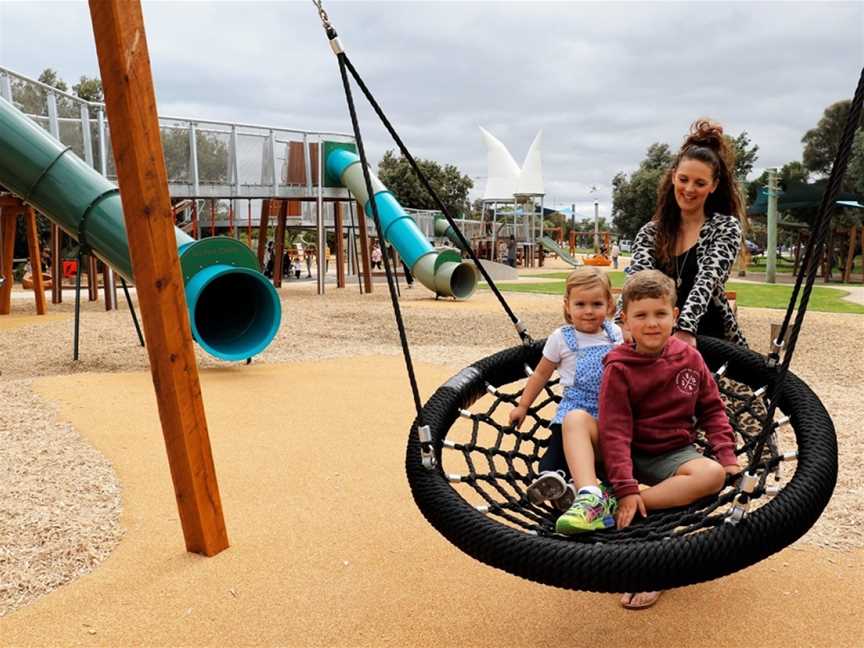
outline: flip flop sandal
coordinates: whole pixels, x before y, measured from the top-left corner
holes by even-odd
[[[632,599],[638,593],[628,593],[630,597],[626,604],[622,599],[621,603],[622,607],[632,610],[645,609],[653,606],[659,599],[663,591],[658,591],[650,593],[655,595],[650,597],[647,602],[639,604],[632,603]],[[644,592],[641,594],[649,594]]]
[[[528,486],[526,493],[528,499],[533,505],[538,505],[548,500],[553,500],[561,497],[566,491],[567,485],[561,472],[559,471],[545,471],[539,475],[533,483]]]

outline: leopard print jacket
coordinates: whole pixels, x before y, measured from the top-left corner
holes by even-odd
[[[695,335],[699,321],[711,302],[722,311],[725,339],[746,348],[747,344],[725,294],[725,285],[740,249],[742,238],[740,221],[731,215],[715,214],[712,218],[708,218],[702,226],[697,243],[696,254],[698,272],[693,286],[679,315],[677,328]],[[628,275],[643,270],[656,268],[655,249],[656,224],[648,221],[639,231],[633,243],[631,263],[626,270]],[[619,296],[614,321],[620,322],[622,303]]]

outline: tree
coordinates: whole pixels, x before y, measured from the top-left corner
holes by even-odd
[[[737,137],[724,136],[727,142],[735,153],[735,165],[734,174],[737,179],[744,180],[749,175],[758,157],[757,153],[759,149],[758,145],[750,146],[751,141],[746,131],[742,131]]]
[[[98,103],[104,103],[104,97],[102,84],[100,79],[96,78],[89,78],[82,75],[78,83],[72,86],[72,92],[80,98],[89,102]]]
[[[621,171],[612,179],[613,191],[612,219],[614,228],[620,237],[632,239],[642,225],[650,219],[655,210],[658,186],[663,176],[673,162],[673,156],[668,145],[654,142],[647,150],[645,159],[640,163],[639,167],[629,178]]]
[[[420,209],[438,209],[437,205],[420,182],[407,160],[401,156],[397,157],[394,151],[388,149],[378,166],[378,176],[403,206]],[[417,159],[417,164],[443,203],[449,214],[455,218],[471,212],[471,206],[468,198],[469,192],[473,186],[473,182],[469,176],[462,174],[456,166],[449,164],[443,166],[432,160]]]
[[[805,145],[802,157],[804,166],[811,171],[820,174],[828,174],[839,149],[839,145],[851,106],[851,100],[844,100],[833,103],[826,108],[816,127],[807,131],[801,141]],[[851,190],[860,179],[847,172],[846,179],[843,186],[844,190]],[[859,134],[864,126],[864,114],[857,127],[856,134]]]
[[[230,158],[228,148],[224,142],[199,130],[196,134],[198,173],[200,183],[224,183],[228,180]],[[192,171],[190,165],[189,131],[185,129],[162,128],[161,135],[167,173],[169,181],[182,182],[192,182]]]

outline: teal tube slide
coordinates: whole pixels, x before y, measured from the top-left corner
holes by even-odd
[[[30,204],[127,279],[134,280],[119,189],[4,99],[0,98],[0,184]],[[183,276],[193,338],[210,354],[223,360],[243,360],[262,352],[276,336],[281,318],[281,305],[274,287],[258,270],[257,257],[242,242],[225,237],[217,237],[196,241],[176,227],[175,233]]]
[[[384,238],[394,247],[418,281],[438,295],[466,299],[472,295],[477,286],[477,275],[473,264],[463,261],[460,254],[454,250],[436,251],[423,234],[411,216],[406,213],[392,194],[370,170],[372,189]],[[335,149],[327,157],[327,172],[339,178],[341,182],[364,206],[365,213],[372,218],[372,202],[368,195],[359,156],[350,150]]]

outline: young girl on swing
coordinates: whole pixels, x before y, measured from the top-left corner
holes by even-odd
[[[623,342],[621,330],[608,319],[614,310],[610,280],[599,268],[587,266],[573,271],[566,281],[563,310],[566,324],[557,329],[547,338],[542,357],[525,387],[517,407],[510,413],[510,423],[519,428],[529,408],[557,368],[563,395],[551,424],[552,435],[549,448],[540,463],[541,475],[527,488],[528,499],[536,505],[548,499],[563,513],[556,522],[556,531],[565,535],[611,528],[615,523],[616,500],[598,481],[595,466],[598,437],[598,398],[603,370],[603,358],[614,346]],[[566,467],[572,477],[572,483],[567,483],[560,469]]]

